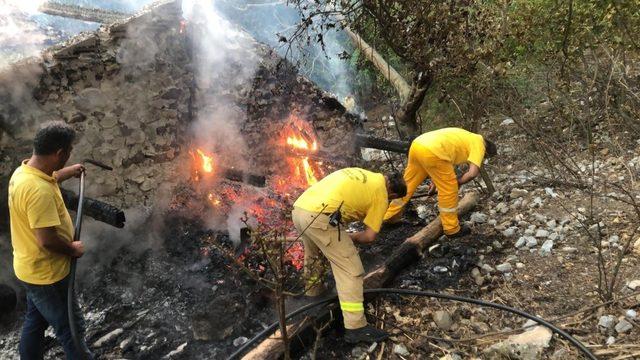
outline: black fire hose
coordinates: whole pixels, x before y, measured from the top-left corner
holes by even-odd
[[[391,293],[421,296],[464,302],[505,311],[521,316],[534,321],[541,325],[545,326],[553,332],[566,339],[589,359],[593,360],[597,360],[597,357],[579,341],[563,330],[544,320],[520,310],[507,306],[475,299],[426,291],[403,289],[383,288],[371,289],[364,290],[364,294],[377,293]],[[245,343],[228,358],[230,360],[236,359],[256,342],[275,330],[279,325],[279,321],[274,323],[256,335],[256,336]],[[304,306],[288,314],[285,318],[288,320],[295,316],[317,307],[337,300],[337,295]]]
[[[90,349],[88,348],[84,339],[81,339],[75,320],[74,306],[76,301],[75,292],[75,279],[77,263],[77,258],[72,258],[71,260],[68,287],[67,301],[68,319],[72,338],[76,349],[82,360],[85,360],[89,358],[91,353]],[[85,179],[85,173],[83,170],[80,175],[78,199],[78,206],[76,212],[75,228],[73,241],[79,241],[82,227],[82,221],[84,197]],[[94,160],[87,159],[83,162],[93,164],[103,169],[111,171],[114,170],[110,167]]]

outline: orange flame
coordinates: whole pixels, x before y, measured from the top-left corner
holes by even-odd
[[[314,142],[310,143],[301,136],[295,135],[297,134],[293,134],[286,138],[287,145],[289,145],[293,148],[295,149],[299,149],[310,150],[315,152],[317,149],[317,141],[313,140],[313,141]]]
[[[297,150],[304,150],[304,153],[315,153],[318,149],[317,141],[300,127],[296,124],[292,123],[289,129],[289,133],[286,139],[286,144],[291,148]],[[308,156],[300,158],[291,157],[289,161],[294,169],[294,175],[298,178],[302,177],[306,183],[307,186],[314,184],[318,181],[314,170],[310,164]]]
[[[197,148],[196,152],[200,155],[202,162],[202,170],[207,173],[212,173],[213,171],[213,157],[206,155],[202,150],[198,149]]]

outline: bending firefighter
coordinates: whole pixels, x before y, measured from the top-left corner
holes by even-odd
[[[304,271],[308,284],[307,296],[319,296],[324,290],[320,276],[324,267],[324,261],[320,256],[321,252],[329,262],[334,276],[345,328],[345,341],[352,343],[381,341],[388,337],[387,333],[368,325],[364,312],[363,299],[363,283],[364,269],[354,242],[365,244],[373,242],[379,231],[390,200],[404,196],[406,192],[406,184],[400,175],[388,176],[358,168],[346,168],[332,173],[305,191],[294,204],[292,215],[294,224],[301,236],[305,248]],[[365,231],[348,234],[341,225],[353,221],[363,221],[366,227]]]
[[[460,226],[458,218],[458,187],[472,180],[478,175],[485,156],[489,157],[494,156],[497,152],[495,144],[479,135],[459,128],[445,128],[425,133],[413,140],[409,151],[408,164],[403,175],[408,189],[406,196],[391,203],[384,217],[385,221],[399,216],[402,209],[411,198],[417,188],[428,176],[431,180],[430,192],[437,188],[439,212],[444,233],[449,237],[458,237],[471,233],[469,228]],[[458,179],[455,172],[454,165],[469,163],[469,170]]]
[[[63,348],[67,359],[93,359],[91,354],[82,355],[75,346],[72,338],[67,309],[67,292],[71,257],[82,257],[85,248],[81,241],[73,241],[74,230],[71,218],[65,206],[58,183],[78,175],[85,169],[79,164],[64,167],[70,155],[75,135],[74,129],[62,122],[50,122],[44,124],[36,134],[33,144],[33,153],[30,159],[24,161],[14,172],[9,183],[8,196],[14,271],[26,291],[26,313],[19,346],[21,360],[44,359],[45,331],[50,325]],[[84,323],[76,302],[74,309],[76,324],[84,336]]]

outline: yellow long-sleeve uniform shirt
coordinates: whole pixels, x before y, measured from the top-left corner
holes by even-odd
[[[71,218],[66,208],[56,180],[52,177],[35,168],[28,166],[25,161],[13,174],[8,185],[11,238],[13,250],[13,266],[17,278],[27,283],[39,285],[48,285],[61,280],[68,275],[70,267],[70,257],[51,252],[40,245],[35,237],[35,229],[39,228],[54,227],[60,237],[70,242],[73,236],[73,227]]]
[[[458,183],[454,169],[454,165],[465,163],[471,163],[481,168],[485,153],[484,138],[480,135],[458,128],[444,128],[423,134],[415,139],[412,143],[409,152],[408,164],[403,176],[407,184],[407,195],[401,199],[394,200],[389,207],[385,215],[385,221],[398,214],[413,195],[417,187],[429,176],[438,190],[438,202],[443,229],[446,234],[454,234],[460,230],[457,213],[458,199]]]

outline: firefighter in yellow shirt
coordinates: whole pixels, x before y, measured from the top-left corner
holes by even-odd
[[[363,297],[363,281],[364,269],[354,242],[366,244],[373,242],[379,231],[390,200],[402,197],[406,194],[406,184],[399,174],[388,176],[358,168],[345,168],[332,173],[306,190],[295,202],[292,216],[295,227],[301,235],[305,250],[304,271],[308,283],[307,296],[316,296],[322,293],[322,283],[319,278],[323,263],[320,253],[329,261],[335,281],[345,326],[345,340],[351,343],[381,341],[388,337],[387,333],[368,325],[364,314]],[[343,225],[355,221],[362,221],[366,227],[364,231],[350,234],[345,231]]]
[[[490,157],[498,154],[495,144],[479,135],[460,128],[444,128],[423,134],[412,141],[409,153],[408,164],[404,173],[404,178],[407,184],[407,194],[401,199],[394,200],[390,205],[384,217],[385,221],[399,216],[403,207],[411,198],[416,189],[428,176],[431,180],[430,192],[437,188],[439,212],[444,233],[449,237],[459,237],[470,233],[470,228],[460,226],[458,218],[458,187],[472,180],[478,175],[485,156]],[[454,165],[469,163],[469,170],[458,179],[454,170]]]
[[[74,230],[70,216],[63,201],[58,184],[67,179],[79,175],[85,169],[79,164],[64,167],[70,155],[75,134],[74,129],[62,122],[50,122],[44,124],[36,134],[33,144],[33,153],[30,159],[24,161],[15,171],[10,179],[8,194],[14,272],[26,290],[26,312],[20,340],[19,349],[21,359],[43,359],[45,331],[50,325],[64,349],[67,359],[92,359],[92,354],[81,354],[74,345],[69,324],[67,308],[67,288],[71,257],[81,257],[85,251],[82,241],[73,241]],[[84,332],[82,317],[76,303],[74,308],[76,324],[82,336]]]

